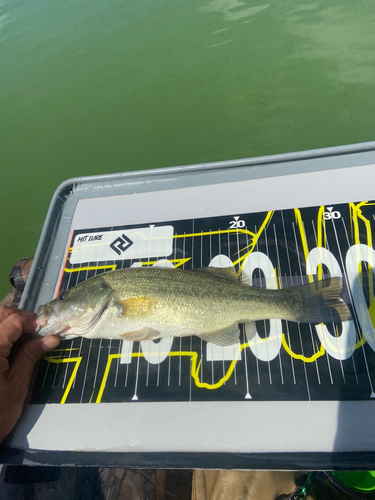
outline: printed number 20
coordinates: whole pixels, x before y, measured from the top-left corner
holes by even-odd
[[[244,228],[245,226],[245,221],[243,220],[239,220],[239,217],[237,216],[233,218],[236,220],[230,221],[230,229]]]

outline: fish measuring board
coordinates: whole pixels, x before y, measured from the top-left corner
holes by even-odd
[[[373,333],[362,334],[361,325],[370,320],[374,304],[373,285],[370,292],[364,295],[369,314],[366,319],[357,316],[343,328],[341,324],[322,326],[292,323],[279,320],[261,321],[243,328],[239,344],[224,348],[209,344],[196,337],[176,338],[139,342],[79,338],[64,341],[41,365],[31,398],[31,403],[81,403],[177,401],[272,401],[367,400],[374,396],[375,355]],[[165,265],[191,269],[215,265],[219,267],[234,265],[236,269],[251,276],[257,284],[274,288],[307,282],[308,265],[315,275],[319,272],[318,260],[323,262],[322,272],[342,275],[345,300],[353,305],[349,286],[360,262],[366,262],[360,275],[363,283],[372,283],[373,250],[366,256],[364,246],[371,246],[374,224],[375,202],[351,202],[332,206],[321,206],[185,220],[176,220],[132,226],[89,228],[72,231],[72,246],[68,249],[58,291],[65,290],[99,273],[132,266]]]
[[[187,269],[233,266],[240,277],[247,274],[254,286],[281,288],[331,276],[343,276],[342,296],[353,312],[353,321],[323,325],[299,324],[277,320],[243,324],[239,344],[223,348],[192,337],[143,342],[75,338],[63,342],[43,359],[35,375],[26,411],[11,439],[11,448],[41,450],[49,455],[44,463],[62,463],[92,464],[91,454],[98,454],[95,463],[106,465],[187,467],[294,468],[300,459],[303,470],[344,465],[343,452],[350,452],[350,464],[366,469],[375,466],[375,443],[373,436],[375,367],[374,290],[374,219],[375,144],[268,158],[71,180],[60,187],[53,199],[21,305],[34,310],[63,291],[98,273],[130,267],[159,265]],[[77,459],[76,451],[90,454],[90,458]],[[41,460],[30,452],[26,460]]]

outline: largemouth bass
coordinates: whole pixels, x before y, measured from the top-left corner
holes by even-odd
[[[171,337],[181,337],[194,335],[220,346],[232,345],[239,340],[239,323],[264,319],[282,319],[296,322],[313,323],[325,323],[334,321],[338,317],[333,314],[335,309],[342,321],[351,319],[350,311],[344,301],[339,297],[341,290],[341,278],[332,278],[313,283],[276,290],[249,286],[238,281],[234,268],[208,268],[200,270],[185,270],[151,267],[119,270],[101,274],[89,279],[66,291],[61,292],[56,299],[38,308],[37,322],[39,335],[46,336],[57,334],[62,338],[73,338],[77,336],[88,338],[123,339],[137,341]]]

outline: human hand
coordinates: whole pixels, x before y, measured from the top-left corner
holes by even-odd
[[[36,314],[21,310],[15,310],[0,306],[0,444],[11,431],[20,417],[27,394],[34,367],[41,357],[51,350],[57,347],[60,341],[58,337],[54,336],[27,340],[18,351],[10,364],[8,359],[14,343],[20,339],[21,335],[28,337],[36,329]]]

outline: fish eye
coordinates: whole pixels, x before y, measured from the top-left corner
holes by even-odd
[[[58,297],[59,300],[64,300],[67,296],[67,292],[61,292]]]

